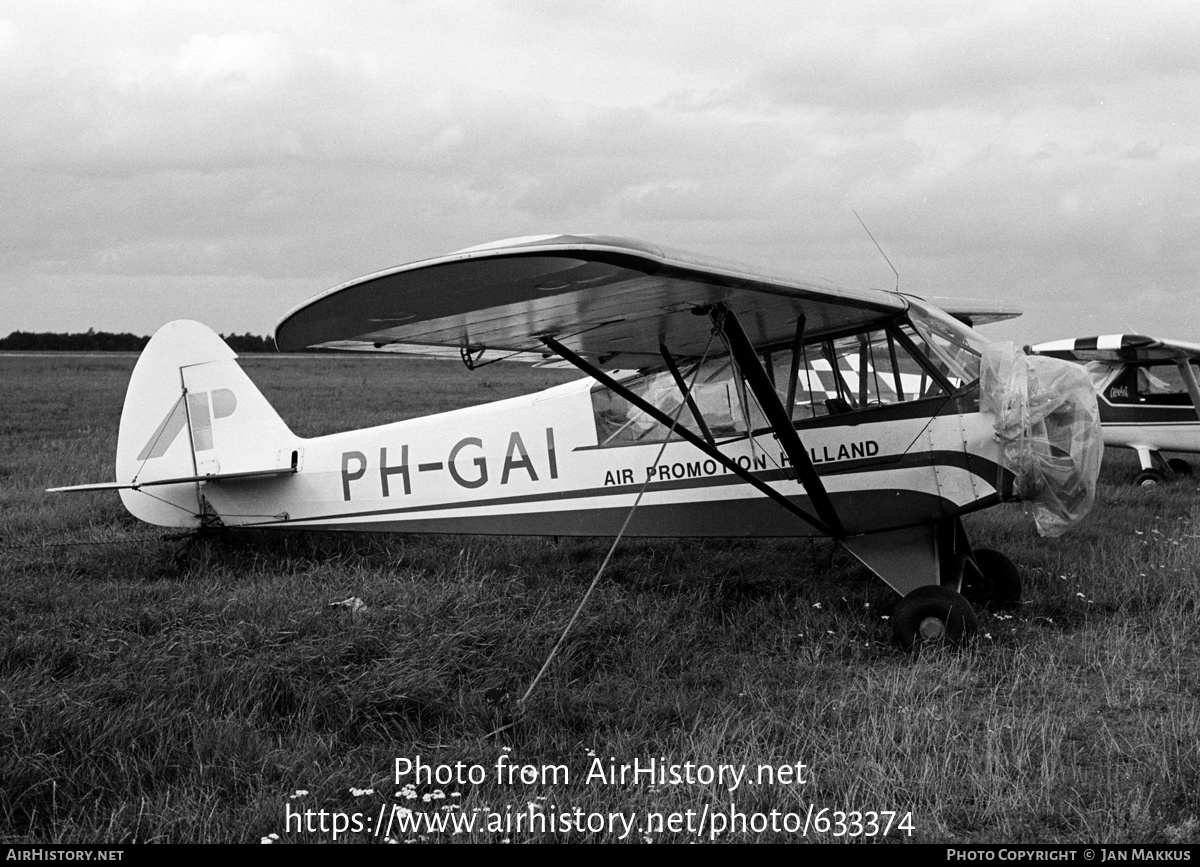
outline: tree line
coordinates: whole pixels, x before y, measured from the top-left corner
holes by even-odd
[[[100,332],[90,329],[85,333],[38,333],[15,331],[0,340],[0,351],[42,351],[139,352],[145,347],[150,338],[129,333]],[[243,334],[221,335],[223,340],[237,353],[276,352],[272,339],[247,333]]]

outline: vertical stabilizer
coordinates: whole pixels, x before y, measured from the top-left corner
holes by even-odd
[[[120,490],[125,507],[138,519],[161,526],[196,527],[202,524],[208,511],[203,495],[203,483],[194,479],[201,476],[270,470],[288,466],[296,439],[236,362],[236,354],[213,331],[195,321],[179,320],[162,326],[151,339],[135,366],[125,399],[118,438],[116,476],[118,484],[143,486],[159,480],[184,479],[188,481]]]

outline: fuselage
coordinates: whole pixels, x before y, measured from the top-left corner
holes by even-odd
[[[617,532],[640,494],[642,498],[627,533],[648,536],[784,536],[815,532],[696,447],[680,439],[600,442],[603,425],[592,396],[598,385],[589,379],[506,401],[314,439],[295,439],[298,473],[277,479],[205,484],[204,495],[226,525],[288,528],[543,535],[603,535]],[[808,420],[795,426],[850,535],[923,523],[997,502],[1002,474],[992,421],[981,414],[970,396],[930,398]],[[805,509],[808,499],[770,429],[715,437],[719,450]]]
[[[1184,383],[1179,379],[1175,364],[1130,364],[1112,368],[1098,383],[1098,402],[1105,445],[1152,451],[1160,450],[1200,454],[1200,419]]]

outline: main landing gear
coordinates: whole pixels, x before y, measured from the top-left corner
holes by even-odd
[[[1019,603],[1021,592],[1020,570],[1008,557],[992,549],[978,549],[963,558],[959,580],[960,593],[950,584],[925,585],[912,590],[897,603],[892,613],[894,635],[902,648],[914,652],[926,646],[962,647],[971,641],[978,632],[978,622],[973,606],[991,610],[1006,608]]]
[[[929,645],[959,647],[969,643],[979,629],[975,609],[1002,609],[1018,604],[1021,596],[1021,576],[1019,568],[1006,556],[989,548],[972,549],[960,520],[956,517],[907,528],[843,538],[841,544],[903,597],[895,606],[890,617],[896,639],[903,649],[914,651]]]
[[[1158,451],[1144,448],[1136,448],[1143,468],[1131,479],[1134,485],[1140,487],[1153,487],[1173,479],[1186,478],[1193,476],[1193,468],[1189,462],[1180,458],[1164,459]]]

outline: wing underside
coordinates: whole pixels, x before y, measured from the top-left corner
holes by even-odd
[[[678,356],[700,356],[711,339],[711,323],[703,311],[720,302],[735,310],[754,345],[767,346],[792,340],[802,314],[807,335],[831,334],[890,317],[907,307],[901,295],[873,290],[851,290],[753,273],[741,266],[722,263],[621,238],[597,236],[553,236],[491,245],[374,274],[329,290],[290,312],[276,328],[276,343],[281,351],[309,348],[345,349],[447,357],[468,357],[477,364],[508,357],[536,363],[552,358],[544,339],[552,338],[580,355],[606,365],[637,367],[661,362],[660,344]]]

